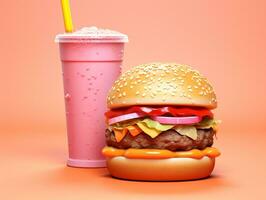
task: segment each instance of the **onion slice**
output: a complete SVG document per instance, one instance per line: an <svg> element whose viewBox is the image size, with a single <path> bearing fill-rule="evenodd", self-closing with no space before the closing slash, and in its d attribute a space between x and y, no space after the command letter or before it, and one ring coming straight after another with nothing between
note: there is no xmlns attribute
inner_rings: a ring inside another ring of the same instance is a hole
<svg viewBox="0 0 266 200"><path fill-rule="evenodd" d="M154 120L160 123L165 124L193 124L197 123L201 121L201 117L197 116L181 117L173 117L157 116L153 116L155 117L150 117Z"/></svg>
<svg viewBox="0 0 266 200"><path fill-rule="evenodd" d="M143 114L134 113L131 113L129 114L121 115L110 119L108 120L108 124L111 125L119 122L128 120L133 119L139 118L142 117L146 116Z"/></svg>

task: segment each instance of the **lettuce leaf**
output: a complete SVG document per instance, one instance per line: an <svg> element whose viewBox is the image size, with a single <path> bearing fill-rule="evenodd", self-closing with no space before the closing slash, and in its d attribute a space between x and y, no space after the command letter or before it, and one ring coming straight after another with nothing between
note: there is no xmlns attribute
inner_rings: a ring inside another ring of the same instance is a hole
<svg viewBox="0 0 266 200"><path fill-rule="evenodd" d="M154 138L159 135L162 131L165 131L173 128L175 126L173 125L169 125L161 124L158 122L148 118L147 118L143 120L138 122L137 124L141 130L147 134L151 137Z"/></svg>
<svg viewBox="0 0 266 200"><path fill-rule="evenodd" d="M147 127L155 129L161 131L165 131L170 129L174 127L176 125L170 125L162 124L149 118L147 118L143 120L140 122L144 122L145 123Z"/></svg>
<svg viewBox="0 0 266 200"><path fill-rule="evenodd" d="M221 120L217 120L208 118L204 118L203 120L195 125L197 128L206 129L212 128L215 131L217 131L218 126L221 122Z"/></svg>
<svg viewBox="0 0 266 200"><path fill-rule="evenodd" d="M142 120L143 119L131 119L133 120L128 120L123 122L119 122L115 124L107 126L111 129L115 128L118 129L122 129L127 127L133 125L137 124L138 122Z"/></svg>
<svg viewBox="0 0 266 200"><path fill-rule="evenodd" d="M174 130L180 134L181 135L186 136L194 140L198 139L197 138L197 130L195 126L183 125L179 125L175 127L174 126Z"/></svg>

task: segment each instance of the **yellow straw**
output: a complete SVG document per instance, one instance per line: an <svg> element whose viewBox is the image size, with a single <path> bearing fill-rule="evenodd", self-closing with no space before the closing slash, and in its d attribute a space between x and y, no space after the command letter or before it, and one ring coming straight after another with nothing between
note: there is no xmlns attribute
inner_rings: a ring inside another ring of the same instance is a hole
<svg viewBox="0 0 266 200"><path fill-rule="evenodd" d="M73 32L73 27L71 13L69 2L69 0L61 0L62 9L63 13L64 20L65 30L67 32Z"/></svg>

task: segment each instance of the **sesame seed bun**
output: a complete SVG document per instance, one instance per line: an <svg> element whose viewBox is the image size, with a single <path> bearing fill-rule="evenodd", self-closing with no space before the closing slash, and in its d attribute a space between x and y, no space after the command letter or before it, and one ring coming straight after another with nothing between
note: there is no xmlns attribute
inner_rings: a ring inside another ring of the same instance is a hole
<svg viewBox="0 0 266 200"><path fill-rule="evenodd" d="M179 158L157 159L129 159L123 156L115 156L117 157L107 158L107 165L108 169L112 176L123 179L134 180L159 181L169 181L186 180L190 180L204 178L209 176L213 170L215 163L215 158L210 158L206 156L201 159L185 158Z"/></svg>
<svg viewBox="0 0 266 200"><path fill-rule="evenodd" d="M216 95L215 94L213 88L206 78L202 76L199 72L186 65L171 63L152 63L148 64L145 64L134 67L130 70L122 74L117 81L116 80L108 95L107 102L108 108L112 109L117 108L135 105L165 105L188 106L196 106L205 107L209 109L213 109L217 107Z"/></svg>

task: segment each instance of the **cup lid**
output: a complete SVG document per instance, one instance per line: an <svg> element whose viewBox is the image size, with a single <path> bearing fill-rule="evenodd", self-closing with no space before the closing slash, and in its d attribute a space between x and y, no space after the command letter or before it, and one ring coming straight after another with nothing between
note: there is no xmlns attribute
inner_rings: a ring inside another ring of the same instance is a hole
<svg viewBox="0 0 266 200"><path fill-rule="evenodd" d="M72 33L68 33L58 34L55 39L55 42L65 43L69 43L82 42L87 43L91 42L96 43L94 42L105 43L115 43L113 42L123 43L128 42L128 36L122 33L115 31L107 29L102 29L95 27L85 27Z"/></svg>

